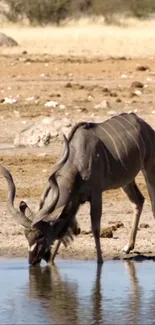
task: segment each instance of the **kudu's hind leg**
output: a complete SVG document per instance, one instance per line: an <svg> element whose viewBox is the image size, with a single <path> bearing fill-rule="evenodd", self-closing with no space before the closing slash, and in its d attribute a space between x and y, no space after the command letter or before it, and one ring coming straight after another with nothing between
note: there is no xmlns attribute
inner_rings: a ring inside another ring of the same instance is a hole
<svg viewBox="0 0 155 325"><path fill-rule="evenodd" d="M103 261L101 248L100 241L100 226L102 211L102 201L101 194L94 193L92 196L90 203L90 208L91 222L92 230L94 237L96 246L97 256L97 262L102 265Z"/></svg>
<svg viewBox="0 0 155 325"><path fill-rule="evenodd" d="M146 184L148 191L151 202L153 215L155 218L155 163L153 167L152 165L152 167L145 170L143 170L143 174L146 182Z"/></svg>
<svg viewBox="0 0 155 325"><path fill-rule="evenodd" d="M133 182L129 184L123 188L122 189L126 194L128 197L133 206L134 210L133 220L131 230L129 237L129 240L127 244L123 249L123 252L128 253L130 252L130 250L134 249L134 248L136 237L138 226L144 202L144 198L142 194L138 188L134 180Z"/></svg>

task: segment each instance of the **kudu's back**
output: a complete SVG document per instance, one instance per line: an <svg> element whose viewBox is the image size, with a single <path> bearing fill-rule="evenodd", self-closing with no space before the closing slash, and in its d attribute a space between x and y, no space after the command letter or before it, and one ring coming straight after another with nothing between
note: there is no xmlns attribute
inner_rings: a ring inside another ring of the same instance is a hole
<svg viewBox="0 0 155 325"><path fill-rule="evenodd" d="M103 190L106 189L122 187L132 181L140 170L146 169L150 162L151 162L154 155L155 132L150 125L133 113L121 113L123 114L116 115L108 119L101 123L84 123L77 128L71 140L71 147L74 147L73 154L73 159L79 170L83 178L88 178L94 174L94 178L99 176L98 173L104 179Z"/></svg>

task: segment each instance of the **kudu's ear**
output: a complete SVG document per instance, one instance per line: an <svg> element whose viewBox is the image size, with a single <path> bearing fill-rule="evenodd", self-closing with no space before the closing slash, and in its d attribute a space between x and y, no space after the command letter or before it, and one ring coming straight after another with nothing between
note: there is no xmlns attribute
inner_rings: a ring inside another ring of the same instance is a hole
<svg viewBox="0 0 155 325"><path fill-rule="evenodd" d="M21 202L20 200L19 207L20 211L24 213L26 209L28 206L26 202L22 200Z"/></svg>
<svg viewBox="0 0 155 325"><path fill-rule="evenodd" d="M29 217L30 214L32 213L30 209L25 201L20 201L19 206L20 211L25 214Z"/></svg>
<svg viewBox="0 0 155 325"><path fill-rule="evenodd" d="M33 221L33 217L34 217L33 213L29 207L28 206L26 202L22 200L21 202L20 200L19 209L31 222Z"/></svg>

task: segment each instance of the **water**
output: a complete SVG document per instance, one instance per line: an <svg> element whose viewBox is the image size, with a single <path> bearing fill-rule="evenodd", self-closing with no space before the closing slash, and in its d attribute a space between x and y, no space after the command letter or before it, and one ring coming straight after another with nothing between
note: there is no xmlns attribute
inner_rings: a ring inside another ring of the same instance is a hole
<svg viewBox="0 0 155 325"><path fill-rule="evenodd" d="M106 324L118 324L120 325L139 324L151 325L155 324L155 263L151 261L138 262L128 261L105 261L102 268L98 268L95 261L87 261L57 260L55 267L49 268L43 265L40 267L29 267L26 259L0 259L0 324L71 324L78 325L87 324L91 325Z"/></svg>

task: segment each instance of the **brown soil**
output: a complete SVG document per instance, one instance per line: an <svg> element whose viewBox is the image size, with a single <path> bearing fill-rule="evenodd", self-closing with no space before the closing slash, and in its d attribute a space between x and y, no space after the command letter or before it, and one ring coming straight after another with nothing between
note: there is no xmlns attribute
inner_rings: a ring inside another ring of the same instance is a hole
<svg viewBox="0 0 155 325"><path fill-rule="evenodd" d="M155 73L155 59L110 59L78 57L64 57L60 56L19 54L21 55L0 55L1 72L0 99L0 128L1 132L0 141L0 161L12 172L17 188L17 194L16 205L22 199L27 200L31 207L35 209L51 168L58 158L61 147L60 143L56 141L46 148L24 148L8 149L12 145L16 133L23 129L26 125L39 120L46 116L57 116L62 117L66 116L76 121L85 120L101 121L109 117L109 111L121 112L134 110L155 128L155 115L151 113L155 108L155 85L154 81ZM125 227L118 227L111 238L101 238L103 254L104 258L123 258L121 250L127 242L132 220L132 209L128 200L121 191L117 190L104 193L103 198L103 205L102 228L111 227L113 222L122 222ZM27 242L23 234L23 230L8 214L5 203L7 192L6 181L1 177L0 182L0 194L1 200L0 205L1 217L0 244L0 256L27 256ZM89 204L84 204L78 214L78 219L82 232L67 249L61 246L58 256L71 258L90 259L96 257L94 242L90 229ZM146 223L150 227L140 227L137 236L136 248L130 256L135 256L140 252L146 256L154 256L155 225L143 177L140 173L137 178L137 182L146 199L140 223ZM54 100L66 106L66 110L45 108L44 104L49 100ZM108 100L111 108L97 109L94 107L104 99ZM17 104L4 104L3 99L10 96L17 99ZM138 89L142 92L140 96L134 95L134 89ZM137 69L138 66L148 67L148 69ZM35 100L25 100L33 96Z"/></svg>

